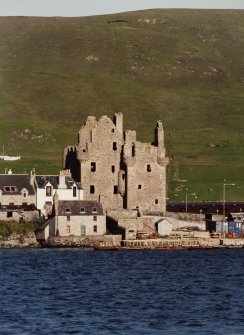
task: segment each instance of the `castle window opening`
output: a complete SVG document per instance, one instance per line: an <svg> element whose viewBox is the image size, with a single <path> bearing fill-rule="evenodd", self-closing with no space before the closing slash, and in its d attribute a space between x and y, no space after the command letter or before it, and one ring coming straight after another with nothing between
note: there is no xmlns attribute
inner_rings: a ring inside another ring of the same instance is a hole
<svg viewBox="0 0 244 335"><path fill-rule="evenodd" d="M81 208L80 209L80 213L85 213L85 208L83 207Z"/></svg>
<svg viewBox="0 0 244 335"><path fill-rule="evenodd" d="M96 233L97 233L97 225L94 225L93 228L93 232Z"/></svg>
<svg viewBox="0 0 244 335"><path fill-rule="evenodd" d="M23 195L24 198L28 197L27 196L26 192L24 192Z"/></svg>
<svg viewBox="0 0 244 335"><path fill-rule="evenodd" d="M11 211L9 212L7 212L7 218L12 218L13 216L13 212Z"/></svg>
<svg viewBox="0 0 244 335"><path fill-rule="evenodd" d="M70 215L67 216L67 221L70 221Z"/></svg>
<svg viewBox="0 0 244 335"><path fill-rule="evenodd" d="M93 221L97 221L97 216L93 216Z"/></svg>
<svg viewBox="0 0 244 335"><path fill-rule="evenodd" d="M52 187L50 186L46 186L46 196L51 196L52 194Z"/></svg>
<svg viewBox="0 0 244 335"><path fill-rule="evenodd" d="M147 172L151 172L151 165L149 163L147 166Z"/></svg>
<svg viewBox="0 0 244 335"><path fill-rule="evenodd" d="M91 172L95 172L96 170L96 162L91 162Z"/></svg>
<svg viewBox="0 0 244 335"><path fill-rule="evenodd" d="M155 199L155 204L158 204L158 199Z"/></svg>
<svg viewBox="0 0 244 335"><path fill-rule="evenodd" d="M113 127L111 130L113 134L115 130L114 129Z"/></svg>
<svg viewBox="0 0 244 335"><path fill-rule="evenodd" d="M114 185L114 189L113 192L114 194L118 194L118 186L116 185Z"/></svg>
<svg viewBox="0 0 244 335"><path fill-rule="evenodd" d="M71 209L69 208L65 208L65 212L68 213L72 212L71 211Z"/></svg>
<svg viewBox="0 0 244 335"><path fill-rule="evenodd" d="M125 174L122 175L122 180L125 180Z"/></svg>
<svg viewBox="0 0 244 335"><path fill-rule="evenodd" d="M132 157L135 157L135 145L133 143L132 150Z"/></svg>
<svg viewBox="0 0 244 335"><path fill-rule="evenodd" d="M73 197L76 197L77 195L77 187L75 185L73 188Z"/></svg>
<svg viewBox="0 0 244 335"><path fill-rule="evenodd" d="M94 185L90 185L90 194L95 194L95 186Z"/></svg>
<svg viewBox="0 0 244 335"><path fill-rule="evenodd" d="M142 187L142 185L140 183L138 186L138 189L141 189Z"/></svg>
<svg viewBox="0 0 244 335"><path fill-rule="evenodd" d="M92 212L95 213L97 212L97 208L95 206L93 209L92 207Z"/></svg>
<svg viewBox="0 0 244 335"><path fill-rule="evenodd" d="M116 151L117 151L117 142L113 142L113 150Z"/></svg>
<svg viewBox="0 0 244 335"><path fill-rule="evenodd" d="M115 171L115 166L113 165L112 164L111 169L112 173L116 172Z"/></svg>

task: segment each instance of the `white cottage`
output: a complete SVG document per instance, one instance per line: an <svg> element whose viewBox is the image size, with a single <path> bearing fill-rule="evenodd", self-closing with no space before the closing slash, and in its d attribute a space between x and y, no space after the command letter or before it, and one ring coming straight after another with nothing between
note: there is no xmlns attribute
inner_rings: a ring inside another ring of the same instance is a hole
<svg viewBox="0 0 244 335"><path fill-rule="evenodd" d="M71 176L70 170L63 170L57 175L33 175L34 182L36 191L36 206L43 216L47 217L51 214L53 205L53 198L55 193L57 193L59 197L59 200L83 200L83 191L80 183L76 182Z"/></svg>

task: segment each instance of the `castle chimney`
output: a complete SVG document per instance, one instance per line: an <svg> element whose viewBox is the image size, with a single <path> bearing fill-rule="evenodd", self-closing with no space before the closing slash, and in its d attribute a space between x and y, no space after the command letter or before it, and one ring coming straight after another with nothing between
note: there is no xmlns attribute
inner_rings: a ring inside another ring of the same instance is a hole
<svg viewBox="0 0 244 335"><path fill-rule="evenodd" d="M156 127L154 133L154 145L160 148L164 148L164 131L163 126L161 120L157 121Z"/></svg>
<svg viewBox="0 0 244 335"><path fill-rule="evenodd" d="M123 134L123 114L119 112L120 113L115 113L113 117L113 121L117 129L121 134L122 136Z"/></svg>
<svg viewBox="0 0 244 335"><path fill-rule="evenodd" d="M71 177L71 175L70 170L61 170L59 174L59 179L58 188L61 189L65 189L67 188L65 179L67 178L65 177Z"/></svg>

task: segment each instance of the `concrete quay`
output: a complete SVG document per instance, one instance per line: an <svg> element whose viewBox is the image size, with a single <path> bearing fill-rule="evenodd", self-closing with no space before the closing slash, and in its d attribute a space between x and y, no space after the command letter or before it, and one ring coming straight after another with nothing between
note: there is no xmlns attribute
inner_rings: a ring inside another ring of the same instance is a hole
<svg viewBox="0 0 244 335"><path fill-rule="evenodd" d="M226 238L170 238L163 238L159 239L155 239L135 240L122 240L121 245L122 249L181 249L204 248L208 249L213 248L244 248L244 239L234 238L232 239Z"/></svg>

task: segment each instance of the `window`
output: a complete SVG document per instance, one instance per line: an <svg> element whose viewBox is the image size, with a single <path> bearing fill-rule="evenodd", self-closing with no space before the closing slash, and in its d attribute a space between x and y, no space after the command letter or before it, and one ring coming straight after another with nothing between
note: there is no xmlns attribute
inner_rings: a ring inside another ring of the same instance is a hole
<svg viewBox="0 0 244 335"><path fill-rule="evenodd" d="M12 212L7 212L7 218L12 218L13 216L13 212L11 211Z"/></svg>
<svg viewBox="0 0 244 335"><path fill-rule="evenodd" d="M93 221L97 221L97 216L93 216Z"/></svg>
<svg viewBox="0 0 244 335"><path fill-rule="evenodd" d="M138 186L138 189L141 189L142 187L142 185L140 183Z"/></svg>
<svg viewBox="0 0 244 335"><path fill-rule="evenodd" d="M114 129L113 127L111 130L111 131L113 134L115 130Z"/></svg>
<svg viewBox="0 0 244 335"><path fill-rule="evenodd" d="M93 207L95 208L92 208L92 212L95 213L97 212L97 208Z"/></svg>
<svg viewBox="0 0 244 335"><path fill-rule="evenodd" d="M91 162L91 172L95 172L96 170L96 162Z"/></svg>
<svg viewBox="0 0 244 335"><path fill-rule="evenodd" d="M68 213L72 212L71 211L71 209L69 208L65 208L65 212Z"/></svg>
<svg viewBox="0 0 244 335"><path fill-rule="evenodd" d="M85 208L83 207L81 208L80 209L80 213L85 213Z"/></svg>
<svg viewBox="0 0 244 335"><path fill-rule="evenodd" d="M67 221L70 221L70 215L67 216Z"/></svg>
<svg viewBox="0 0 244 335"><path fill-rule="evenodd" d="M112 164L111 169L112 173L116 172L115 171L115 166L113 165Z"/></svg>
<svg viewBox="0 0 244 335"><path fill-rule="evenodd" d="M155 204L158 204L158 199L155 199Z"/></svg>
<svg viewBox="0 0 244 335"><path fill-rule="evenodd" d="M28 197L27 196L26 192L24 192L23 195L24 198Z"/></svg>
<svg viewBox="0 0 244 335"><path fill-rule="evenodd" d="M76 197L77 195L77 187L75 185L73 188L73 197Z"/></svg>
<svg viewBox="0 0 244 335"><path fill-rule="evenodd" d="M96 233L97 233L97 225L94 225L93 228L93 232Z"/></svg>
<svg viewBox="0 0 244 335"><path fill-rule="evenodd" d="M50 186L46 186L46 196L51 196L52 194L52 187Z"/></svg>
<svg viewBox="0 0 244 335"><path fill-rule="evenodd" d="M122 180L125 180L125 174L122 175Z"/></svg>
<svg viewBox="0 0 244 335"><path fill-rule="evenodd" d="M27 206L28 205L27 202L22 202L22 206Z"/></svg>
<svg viewBox="0 0 244 335"><path fill-rule="evenodd" d="M151 172L151 165L149 163L147 166L147 172Z"/></svg>
<svg viewBox="0 0 244 335"><path fill-rule="evenodd" d="M95 194L95 186L94 185L90 185L90 194Z"/></svg>
<svg viewBox="0 0 244 335"><path fill-rule="evenodd" d="M66 228L66 233L68 233L69 235L70 231L70 225L67 225Z"/></svg>
<svg viewBox="0 0 244 335"><path fill-rule="evenodd" d="M16 186L4 186L4 191L9 192L17 192L18 190Z"/></svg>
<svg viewBox="0 0 244 335"><path fill-rule="evenodd" d="M113 142L113 150L116 151L117 151L117 142Z"/></svg>
<svg viewBox="0 0 244 335"><path fill-rule="evenodd" d="M135 145L133 143L132 150L132 157L136 156L135 155Z"/></svg>
<svg viewBox="0 0 244 335"><path fill-rule="evenodd" d="M113 192L114 194L118 194L118 186L116 185L114 185L114 189Z"/></svg>

